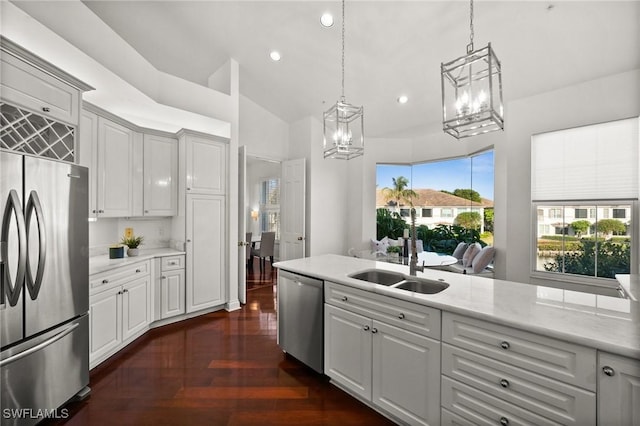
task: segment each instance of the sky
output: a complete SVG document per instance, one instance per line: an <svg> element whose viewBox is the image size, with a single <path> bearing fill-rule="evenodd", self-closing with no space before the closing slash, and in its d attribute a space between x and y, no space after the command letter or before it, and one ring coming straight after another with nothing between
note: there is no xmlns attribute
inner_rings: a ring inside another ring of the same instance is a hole
<svg viewBox="0 0 640 426"><path fill-rule="evenodd" d="M377 188L392 187L392 178L403 176L409 179L410 187L417 189L431 189L452 191L459 188L464 189L472 188L479 193L481 197L492 200L494 199L494 154L492 150L473 157L469 157L424 163L416 163L412 165L400 165L378 164L376 180Z"/></svg>

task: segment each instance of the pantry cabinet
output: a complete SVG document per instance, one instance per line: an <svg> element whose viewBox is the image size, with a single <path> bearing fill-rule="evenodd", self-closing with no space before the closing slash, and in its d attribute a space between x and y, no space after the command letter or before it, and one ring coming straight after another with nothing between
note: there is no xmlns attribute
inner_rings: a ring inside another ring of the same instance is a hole
<svg viewBox="0 0 640 426"><path fill-rule="evenodd" d="M202 137L189 135L187 139L186 150L186 188L187 194L198 194L221 195L226 193L226 169L227 157L226 148L227 144Z"/></svg>
<svg viewBox="0 0 640 426"><path fill-rule="evenodd" d="M137 212L136 216L173 216L177 214L178 143L177 139L145 133L143 139L144 143L143 156L142 212Z"/></svg>

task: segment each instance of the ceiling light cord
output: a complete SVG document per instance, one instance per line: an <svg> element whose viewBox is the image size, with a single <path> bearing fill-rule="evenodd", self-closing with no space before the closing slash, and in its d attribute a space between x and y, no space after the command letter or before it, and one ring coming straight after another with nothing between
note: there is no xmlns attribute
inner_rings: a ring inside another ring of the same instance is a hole
<svg viewBox="0 0 640 426"><path fill-rule="evenodd" d="M474 32L474 28L473 23L474 13L473 0L470 0L470 42L467 46L467 53L471 53L474 49L473 50Z"/></svg>
<svg viewBox="0 0 640 426"><path fill-rule="evenodd" d="M342 40L342 52L341 63L342 71L341 69L342 74L341 87L341 101L345 103L345 89L344 91L345 81L345 50L345 0L342 0L342 30L341 34Z"/></svg>

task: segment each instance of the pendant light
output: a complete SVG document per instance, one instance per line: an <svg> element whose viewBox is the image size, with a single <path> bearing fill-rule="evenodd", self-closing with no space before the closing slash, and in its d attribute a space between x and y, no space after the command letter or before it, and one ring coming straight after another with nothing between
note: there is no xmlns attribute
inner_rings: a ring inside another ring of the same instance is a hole
<svg viewBox="0 0 640 426"><path fill-rule="evenodd" d="M473 45L474 33L473 21L474 15L473 0L470 0L470 42L467 46L467 54L449 62L441 64L442 105L443 109L443 130L458 139L504 129L501 66L489 42L486 47L476 50Z"/></svg>
<svg viewBox="0 0 640 426"><path fill-rule="evenodd" d="M324 136L323 140L324 148L324 158L346 159L347 160L363 155L364 151L363 112L363 106L357 107L346 102L344 90L345 48L345 1L342 0L342 61L341 65L342 75L342 90L340 99L330 108L323 114L323 122Z"/></svg>

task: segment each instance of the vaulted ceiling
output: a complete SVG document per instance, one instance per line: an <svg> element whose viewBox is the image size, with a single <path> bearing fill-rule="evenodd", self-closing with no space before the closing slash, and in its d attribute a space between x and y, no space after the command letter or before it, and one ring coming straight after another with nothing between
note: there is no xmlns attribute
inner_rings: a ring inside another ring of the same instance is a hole
<svg viewBox="0 0 640 426"><path fill-rule="evenodd" d="M240 93L289 123L312 114L321 120L322 112L340 97L341 23L340 14L341 2L335 1L146 1L85 1L86 6L159 70L205 86L208 77L232 57L240 64ZM367 1L347 0L346 5L346 65L345 85L347 102L365 107L365 126L368 137L416 136L439 128L441 117L440 63L463 55L469 39L469 3L465 1ZM475 47L491 43L503 65L503 82L505 102L640 67L640 1L488 1L475 0ZM46 24L46 13L38 11L38 2L17 2L18 5ZM330 28L320 26L319 17L328 10L336 17L336 23ZM268 58L271 50L278 50L283 58L277 63ZM410 100L402 106L395 101L403 93Z"/></svg>

